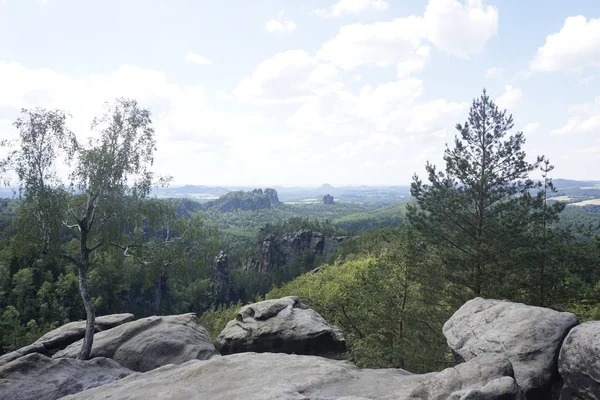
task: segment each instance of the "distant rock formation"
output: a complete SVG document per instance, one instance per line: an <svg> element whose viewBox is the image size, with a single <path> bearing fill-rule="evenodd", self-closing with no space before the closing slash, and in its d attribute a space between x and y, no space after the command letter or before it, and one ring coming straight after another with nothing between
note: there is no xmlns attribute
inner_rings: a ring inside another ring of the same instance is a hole
<svg viewBox="0 0 600 400"><path fill-rule="evenodd" d="M269 208L280 203L276 189L268 188L263 191L263 189L255 189L251 191L236 191L230 192L220 197L216 200L207 203L205 207L212 208L217 208L222 212L229 212L237 210L256 210Z"/></svg>
<svg viewBox="0 0 600 400"><path fill-rule="evenodd" d="M322 233L306 229L295 232L286 234L279 237L272 235L267 236L263 241L259 259L250 259L245 264L245 268L250 268L262 273L269 272L277 269L288 263L293 262L304 254L326 257L335 253L339 244L347 237L326 237Z"/></svg>
<svg viewBox="0 0 600 400"><path fill-rule="evenodd" d="M334 196L330 194L327 194L323 196L322 201L323 199L323 204L328 205L334 204Z"/></svg>
<svg viewBox="0 0 600 400"><path fill-rule="evenodd" d="M271 188L266 188L264 191L264 193L268 196L270 200L272 205L276 205L280 203L277 192L275 189Z"/></svg>
<svg viewBox="0 0 600 400"><path fill-rule="evenodd" d="M217 303L228 303L230 300L230 269L227 255L221 250L215 258L215 275L212 284L213 291Z"/></svg>

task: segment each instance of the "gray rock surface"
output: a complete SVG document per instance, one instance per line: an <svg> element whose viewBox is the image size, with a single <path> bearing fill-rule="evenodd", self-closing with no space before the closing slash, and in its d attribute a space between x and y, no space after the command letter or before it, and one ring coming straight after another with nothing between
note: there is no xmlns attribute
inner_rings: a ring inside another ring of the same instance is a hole
<svg viewBox="0 0 600 400"><path fill-rule="evenodd" d="M600 399L600 321L590 321L582 324L572 329L566 338L563 344L560 352L558 366L560 375L562 376L564 383L562 394L562 399L569 399L596 400Z"/></svg>
<svg viewBox="0 0 600 400"><path fill-rule="evenodd" d="M214 263L215 267L213 280L211 283L211 288L218 303L228 303L230 299L230 286L231 282L230 277L230 268L227 254L221 250L215 258Z"/></svg>
<svg viewBox="0 0 600 400"><path fill-rule="evenodd" d="M345 350L345 342L339 330L325 321L316 311L308 308L295 296L290 296L279 299L262 301L242 307L234 320L230 321L216 339L216 344L222 355L243 352L275 352L280 353L329 356L335 356Z"/></svg>
<svg viewBox="0 0 600 400"><path fill-rule="evenodd" d="M38 353L50 356L62 349L84 337L85 332L86 320L70 322L64 325L47 333L30 345L24 347L0 357L0 365L3 365L22 356L33 353ZM126 313L124 314L114 314L96 317L95 325L97 332L103 331L133 320L135 315Z"/></svg>
<svg viewBox="0 0 600 400"><path fill-rule="evenodd" d="M500 399L509 400L524 400L524 396L513 378L514 374L511 363L505 356L498 354L485 354L474 358L469 361L435 374L418 385L410 395L409 399L436 400L444 400L448 399L459 400L467 399L474 400Z"/></svg>
<svg viewBox="0 0 600 400"><path fill-rule="evenodd" d="M502 377L491 381L480 389L471 389L455 392L447 398L449 400L526 400L525 396L516 382L513 377Z"/></svg>
<svg viewBox="0 0 600 400"><path fill-rule="evenodd" d="M115 328L95 334L92 350L91 357L104 357L113 359L122 365L134 371L145 372L167 364L180 364L193 359L208 359L218 353L212 343L206 330L198 324L195 314L181 314L183 315L160 316L153 316L126 323ZM69 357L75 359L83 343L79 341L56 353L53 358Z"/></svg>
<svg viewBox="0 0 600 400"><path fill-rule="evenodd" d="M464 304L444 325L443 332L451 349L464 360L469 360L482 354L497 353L505 355L512 363L515 379L526 395L528 399L549 399L554 385L558 384L558 375L557 360L561 345L566 335L578 322L574 314L554 311L549 309L504 301L475 298Z"/></svg>
<svg viewBox="0 0 600 400"><path fill-rule="evenodd" d="M104 358L97 358L87 361L67 359L53 359L43 355L35 353L24 356L0 367L0 400L53 400L88 389L113 382L134 373L112 360Z"/></svg>
<svg viewBox="0 0 600 400"><path fill-rule="evenodd" d="M63 400L97 400L101 399L124 400L168 399L173 400L209 399L214 400L352 400L390 400L406 399L411 390L430 375L412 375L403 370L389 369L374 370L370 369L360 369L347 362L327 359L314 356L306 356L271 353L244 353L220 357L216 357L206 361L191 361L178 366L170 365L142 374L128 377L108 385L76 394Z"/></svg>

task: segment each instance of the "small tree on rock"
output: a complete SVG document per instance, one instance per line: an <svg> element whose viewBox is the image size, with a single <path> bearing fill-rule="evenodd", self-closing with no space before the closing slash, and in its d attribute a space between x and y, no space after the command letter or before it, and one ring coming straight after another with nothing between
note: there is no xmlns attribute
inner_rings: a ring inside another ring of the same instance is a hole
<svg viewBox="0 0 600 400"><path fill-rule="evenodd" d="M82 347L77 359L88 359L91 353L95 323L95 309L87 286L87 276L93 265L93 255L99 248L124 240L123 230L136 226L136 207L141 199L148 195L153 181L153 175L150 171L156 146L149 110L140 107L136 101L122 98L107 105L104 114L93 120L92 127L95 136L83 145L66 126L67 115L61 111L38 108L22 111L22 116L14 124L20 133L16 143L5 140L0 144L11 149L8 155L0 164L2 171L15 170L17 176L19 191L23 199L21 214L27 236L39 244L39 254L55 254L77 266L80 291L86 313L86 329ZM65 245L60 240L61 229L68 229L77 239ZM62 179L58 171L65 167L71 167L68 179Z"/></svg>

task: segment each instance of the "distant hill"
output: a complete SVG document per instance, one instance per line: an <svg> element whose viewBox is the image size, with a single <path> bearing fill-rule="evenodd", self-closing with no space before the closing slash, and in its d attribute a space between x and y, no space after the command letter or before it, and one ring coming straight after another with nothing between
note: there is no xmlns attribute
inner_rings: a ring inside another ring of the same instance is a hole
<svg viewBox="0 0 600 400"><path fill-rule="evenodd" d="M600 181L582 181L562 179L553 179L554 184L558 191L552 199L565 202L572 205L600 205Z"/></svg>
<svg viewBox="0 0 600 400"><path fill-rule="evenodd" d="M565 190L575 188L595 186L600 186L600 181L582 181L566 179L562 179L553 179L554 185L560 190Z"/></svg>
<svg viewBox="0 0 600 400"><path fill-rule="evenodd" d="M190 198L200 202L207 202L218 198L218 197L230 192L232 191L228 188L220 187L193 185L186 185L182 186L178 186L154 189L151 194L154 196L161 198Z"/></svg>

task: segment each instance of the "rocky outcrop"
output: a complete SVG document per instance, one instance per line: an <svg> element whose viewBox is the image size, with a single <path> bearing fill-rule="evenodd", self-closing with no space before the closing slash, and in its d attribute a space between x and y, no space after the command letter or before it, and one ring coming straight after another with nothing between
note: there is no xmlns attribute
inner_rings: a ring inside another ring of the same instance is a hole
<svg viewBox="0 0 600 400"><path fill-rule="evenodd" d="M334 204L334 196L330 194L327 194L323 196L322 200L324 205L330 205Z"/></svg>
<svg viewBox="0 0 600 400"><path fill-rule="evenodd" d="M47 356L51 356L58 351L83 338L85 333L86 321L74 321L64 325L47 333L30 345L24 347L0 357L0 365L3 365L11 361L28 354L35 353L43 354ZM135 315L126 313L128 314L115 314L96 317L95 324L96 332L104 331L133 320Z"/></svg>
<svg viewBox="0 0 600 400"><path fill-rule="evenodd" d="M228 303L230 300L230 272L228 256L221 250L215 258L215 272L214 279L211 286L217 303Z"/></svg>
<svg viewBox="0 0 600 400"><path fill-rule="evenodd" d="M53 400L85 390L110 383L134 373L111 359L97 358L87 361L68 359L53 359L40 354L29 354L0 367L0 400Z"/></svg>
<svg viewBox="0 0 600 400"><path fill-rule="evenodd" d="M216 200L207 203L205 207L212 208L216 208L222 212L231 212L237 210L256 210L269 208L280 203L276 189L268 188L263 191L263 189L255 189L251 191L235 191L224 194Z"/></svg>
<svg viewBox="0 0 600 400"><path fill-rule="evenodd" d="M275 189L271 188L266 188L264 191L265 195L267 195L272 205L276 205L280 203L277 192Z"/></svg>
<svg viewBox="0 0 600 400"><path fill-rule="evenodd" d="M250 268L262 273L270 272L278 269L287 264L295 261L303 255L326 257L335 253L340 243L346 239L346 237L327 237L320 232L306 229L303 229L295 232L288 233L278 237L274 235L270 235L265 238L261 246L261 252L259 260L252 259L245 262L245 268Z"/></svg>
<svg viewBox="0 0 600 400"><path fill-rule="evenodd" d="M476 298L464 304L444 325L443 332L451 349L461 358L468 361L482 354L498 353L507 357L512 364L516 381L525 393L528 399L550 399L553 387L558 381L557 361L562 342L567 334L578 322L573 314L504 301Z"/></svg>
<svg viewBox="0 0 600 400"><path fill-rule="evenodd" d="M216 344L222 355L244 352L270 352L311 355L335 356L345 350L345 341L337 328L329 324L315 311L307 307L296 297L285 297L277 300L268 300L245 306L238 313L235 320L230 321L216 339Z"/></svg>
<svg viewBox="0 0 600 400"><path fill-rule="evenodd" d="M410 395L409 399L430 400L462 399L517 400L526 400L514 378L513 368L510 362L505 356L498 354L485 354L476 357L467 362L445 370L426 379L415 388Z"/></svg>
<svg viewBox="0 0 600 400"><path fill-rule="evenodd" d="M572 329L566 338L560 352L558 366L559 372L563 379L564 384L561 399L600 400L600 321L593 321L584 323Z"/></svg>
<svg viewBox="0 0 600 400"><path fill-rule="evenodd" d="M147 373L131 376L100 388L96 388L67 397L63 400L98 400L102 399L123 400L169 399L174 400L202 399L221 400L292 400L311 399L332 400L407 399L408 394L422 381L431 375L414 375L398 369L360 369L347 362L327 359L319 357L268 353L244 353L220 357L216 357L206 361L191 361L178 366L172 365L166 366Z"/></svg>
<svg viewBox="0 0 600 400"><path fill-rule="evenodd" d="M556 399L560 382L559 370L565 380L561 399L598 400L600 389L600 349L600 321L586 323L571 329L578 322L572 314L512 302L476 298L464 304L445 324L443 331L452 350L462 363L438 373L415 375L399 369L360 369L347 362L331 359L344 350L344 340L338 330L294 296L260 302L243 307L217 338L217 344L225 355L221 357L209 340L207 332L197 324L195 314L189 314L144 318L95 333L91 361L73 360L80 350L81 342L73 343L50 358L42 354L28 354L0 367L0 399L53 399L70 394L64 399L137 399L158 398L181 399L199 398L222 399L312 399L331 400L408 399L493 400ZM45 343L67 335L75 325L67 325L39 339ZM114 317L104 322L115 323L121 318Z"/></svg>
<svg viewBox="0 0 600 400"><path fill-rule="evenodd" d="M167 364L180 364L193 359L208 359L218 354L210 339L206 330L198 324L194 314L181 314L183 315L159 316L153 316L126 323L115 328L95 334L91 357L104 357L113 359L123 366L135 371L145 372ZM83 344L79 341L56 353L52 358L59 358L64 357L75 358Z"/></svg>

